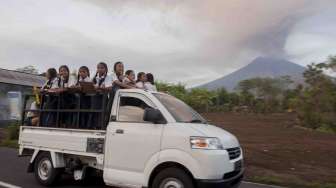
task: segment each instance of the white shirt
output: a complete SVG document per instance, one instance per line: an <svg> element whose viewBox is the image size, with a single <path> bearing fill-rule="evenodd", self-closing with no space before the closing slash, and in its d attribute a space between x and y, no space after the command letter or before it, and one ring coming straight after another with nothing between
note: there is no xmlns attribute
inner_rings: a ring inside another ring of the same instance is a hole
<svg viewBox="0 0 336 188"><path fill-rule="evenodd" d="M140 89L145 89L144 82L140 82L142 81L136 83L136 87Z"/></svg>
<svg viewBox="0 0 336 188"><path fill-rule="evenodd" d="M59 88L58 85L58 78L57 77L53 79L49 82L49 80L48 80L43 84L42 89L52 89Z"/></svg>
<svg viewBox="0 0 336 188"><path fill-rule="evenodd" d="M118 77L116 74L116 73L113 72L110 76L111 78L112 83L120 79Z"/></svg>
<svg viewBox="0 0 336 188"><path fill-rule="evenodd" d="M110 75L106 75L105 77L105 75L101 76L97 75L94 79L96 80L96 82L95 86L99 87L112 87L112 79ZM105 80L103 81L102 82L100 86L99 86L99 82L103 79Z"/></svg>
<svg viewBox="0 0 336 188"><path fill-rule="evenodd" d="M68 82L66 83L64 83L64 79L62 76L60 79L60 86L58 87L62 88L66 88L70 86L74 85L75 81L74 77L73 76L69 76Z"/></svg>
<svg viewBox="0 0 336 188"><path fill-rule="evenodd" d="M33 117L37 116L37 112L33 111L35 112L32 111L28 111L27 116L28 117ZM32 102L30 106L30 110L37 110L37 106L35 101L33 102Z"/></svg>
<svg viewBox="0 0 336 188"><path fill-rule="evenodd" d="M132 82L129 78L125 77L124 76L123 83L127 85L128 84L134 84L134 82Z"/></svg>
<svg viewBox="0 0 336 188"><path fill-rule="evenodd" d="M73 86L75 86L79 84L79 82L91 82L91 81L90 77L87 77L83 79L81 76L78 81L77 79L76 81L75 81Z"/></svg>
<svg viewBox="0 0 336 188"><path fill-rule="evenodd" d="M157 91L157 89L155 85L153 85L149 82L145 82L144 86L145 90L152 91Z"/></svg>

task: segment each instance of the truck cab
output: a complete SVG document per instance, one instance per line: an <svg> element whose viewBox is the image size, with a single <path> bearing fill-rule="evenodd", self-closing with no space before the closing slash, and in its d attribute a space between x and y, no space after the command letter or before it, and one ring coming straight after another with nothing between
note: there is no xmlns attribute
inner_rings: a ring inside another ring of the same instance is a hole
<svg viewBox="0 0 336 188"><path fill-rule="evenodd" d="M45 185L50 185L55 182L64 169L69 169L77 180L83 179L87 168L94 169L101 172L105 183L112 186L125 187L177 188L210 187L223 187L234 188L239 187L244 171L242 150L236 137L221 128L208 124L204 118L185 103L174 97L164 93L147 91L136 89L121 89L115 93L108 122L105 130L88 130L46 127L35 127L21 126L19 142L21 155L30 153L32 157L29 166L30 172L34 172L38 181Z"/></svg>

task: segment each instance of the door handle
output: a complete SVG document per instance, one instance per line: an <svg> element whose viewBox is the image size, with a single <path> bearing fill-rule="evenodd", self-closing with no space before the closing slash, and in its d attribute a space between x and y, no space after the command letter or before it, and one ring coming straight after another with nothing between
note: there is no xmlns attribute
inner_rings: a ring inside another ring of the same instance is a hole
<svg viewBox="0 0 336 188"><path fill-rule="evenodd" d="M116 132L116 134L124 134L124 130L122 129L117 129Z"/></svg>

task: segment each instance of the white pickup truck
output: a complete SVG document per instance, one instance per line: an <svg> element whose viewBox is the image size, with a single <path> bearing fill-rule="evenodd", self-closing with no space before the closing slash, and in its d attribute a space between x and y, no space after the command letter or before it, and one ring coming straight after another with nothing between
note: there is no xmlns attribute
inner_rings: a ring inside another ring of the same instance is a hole
<svg viewBox="0 0 336 188"><path fill-rule="evenodd" d="M221 128L208 124L200 115L187 105L174 97L164 93L144 91L137 89L125 89L116 91L109 121L106 130L91 130L60 128L22 126L20 130L19 145L19 155L32 155L28 169L29 172L34 172L37 180L42 184L47 186L53 184L62 172L71 172L76 180L82 180L89 168L101 172L105 183L112 186L123 187L178 188L210 187L233 188L239 187L244 172L242 150L236 137Z"/></svg>

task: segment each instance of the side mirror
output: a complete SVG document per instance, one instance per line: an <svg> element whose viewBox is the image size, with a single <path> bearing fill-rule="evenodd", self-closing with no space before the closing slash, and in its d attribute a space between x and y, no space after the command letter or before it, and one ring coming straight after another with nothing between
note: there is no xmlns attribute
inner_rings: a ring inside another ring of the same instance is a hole
<svg viewBox="0 0 336 188"><path fill-rule="evenodd" d="M166 122L165 118L163 116L159 110L158 109L150 108L146 108L144 114L143 120L149 122L151 122L155 124L165 124Z"/></svg>

